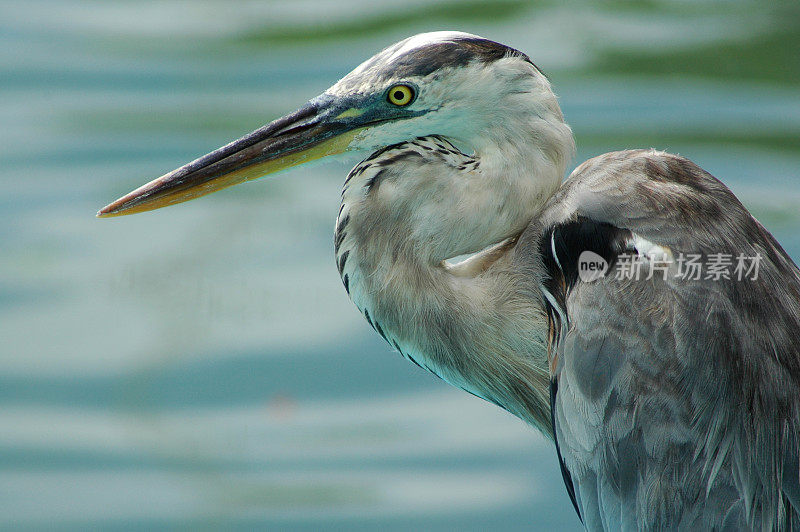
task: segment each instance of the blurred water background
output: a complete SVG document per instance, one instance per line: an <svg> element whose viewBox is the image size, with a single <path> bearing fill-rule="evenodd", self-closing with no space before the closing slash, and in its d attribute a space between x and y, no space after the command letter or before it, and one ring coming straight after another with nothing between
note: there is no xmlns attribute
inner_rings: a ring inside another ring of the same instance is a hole
<svg viewBox="0 0 800 532"><path fill-rule="evenodd" d="M578 141L578 161L614 149L652 146L686 155L726 182L797 260L800 256L800 91L800 12L797 2L651 0L643 2L403 1L75 1L0 3L0 472L0 527L31 527L359 529L578 529L550 444L509 415L420 371L382 343L348 301L333 264L332 228L347 167L337 163L299 169L166 210L113 220L94 220L95 210L140 184L296 108L383 46L422 30L462 29L501 41L527 52L551 78Z"/></svg>

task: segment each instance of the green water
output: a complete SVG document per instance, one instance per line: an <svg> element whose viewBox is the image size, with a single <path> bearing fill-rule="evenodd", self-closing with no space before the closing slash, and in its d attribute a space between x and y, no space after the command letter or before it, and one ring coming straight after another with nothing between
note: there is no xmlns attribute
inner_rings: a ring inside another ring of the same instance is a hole
<svg viewBox="0 0 800 532"><path fill-rule="evenodd" d="M577 161L614 149L651 146L685 154L728 184L795 257L800 257L800 91L800 11L795 2L756 3L739 1L557 2L276 2L7 2L0 5L0 216L0 527L163 527L317 529L578 529L549 444L510 416L423 373L384 346L348 301L333 264L332 228L346 166L333 162L231 189L202 200L142 216L95 220L93 212L121 194L302 104L382 46L419 31L462 28L524 49L551 78L579 144Z"/></svg>

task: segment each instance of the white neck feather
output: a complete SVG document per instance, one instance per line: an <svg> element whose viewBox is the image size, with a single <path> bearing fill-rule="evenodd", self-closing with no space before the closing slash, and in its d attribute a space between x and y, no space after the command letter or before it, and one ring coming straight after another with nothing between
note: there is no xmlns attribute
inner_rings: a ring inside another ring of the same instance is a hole
<svg viewBox="0 0 800 532"><path fill-rule="evenodd" d="M426 136L378 150L352 170L345 183L336 232L336 261L351 298L377 332L405 356L450 383L496 404L550 434L549 383L546 346L547 322L538 288L538 265L516 248L516 239L540 211L561 183L574 143L548 82L531 64L518 58L507 58L481 68L451 74L446 89L455 93L437 94L428 86L427 97L455 103L445 111L430 113L415 123L389 123L360 139L362 149L413 137L412 129L438 131L442 136ZM515 88L490 99L472 83ZM477 252L468 262L449 267L446 259ZM474 155L465 155L449 139L474 149ZM499 75L508 83L493 83Z"/></svg>
<svg viewBox="0 0 800 532"><path fill-rule="evenodd" d="M522 170L517 165L525 153L517 147L507 146L502 157L467 156L442 137L425 137L378 151L353 169L346 180L335 236L337 264L350 297L376 330L406 357L450 383L497 404L549 434L549 383L546 348L547 321L538 297L531 265L521 265L515 249L516 239L556 189L564 169L565 155L555 162L534 148L528 148L529 160L523 160ZM475 251L502 242L453 267L443 260ZM551 175L536 175L544 168Z"/></svg>

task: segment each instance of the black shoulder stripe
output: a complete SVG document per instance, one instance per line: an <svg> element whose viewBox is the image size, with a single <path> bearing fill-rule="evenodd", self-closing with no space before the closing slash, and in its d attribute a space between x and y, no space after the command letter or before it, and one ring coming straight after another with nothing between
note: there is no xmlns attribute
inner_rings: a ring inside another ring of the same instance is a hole
<svg viewBox="0 0 800 532"><path fill-rule="evenodd" d="M558 285L546 286L554 294L572 289L579 280L579 260L582 252L589 251L603 258L608 265L607 272L611 272L618 256L626 250L626 243L632 236L631 231L603 222L597 222L585 217L579 217L575 220L554 226L544 233L539 250L551 280L563 280L562 290L558 290Z"/></svg>
<svg viewBox="0 0 800 532"><path fill-rule="evenodd" d="M569 471L566 466L561 453L558 441L557 435L555 413L555 404L558 388L558 383L556 379L551 379L550 384L550 400L551 420L553 431L553 436L562 476L564 482L570 499L577 514L583 524L582 516L578 505L574 485Z"/></svg>

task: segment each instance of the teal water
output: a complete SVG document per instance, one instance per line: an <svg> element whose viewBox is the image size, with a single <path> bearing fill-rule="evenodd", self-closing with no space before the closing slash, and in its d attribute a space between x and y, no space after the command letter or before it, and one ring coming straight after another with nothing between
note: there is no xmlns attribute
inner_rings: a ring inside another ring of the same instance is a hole
<svg viewBox="0 0 800 532"><path fill-rule="evenodd" d="M198 201L145 215L97 221L93 212L121 194L302 104L385 44L420 31L455 27L500 40L526 51L551 78L578 141L577 161L614 149L651 146L685 154L726 182L796 259L800 256L800 136L799 61L797 10L790 1L765 10L760 4L736 1L623 3L543 2L316 2L33 2L0 4L0 216L0 527L164 527L316 529L578 529L549 444L511 416L420 371L384 346L348 301L333 264L332 228L346 166L338 163L305 168L231 189Z"/></svg>

